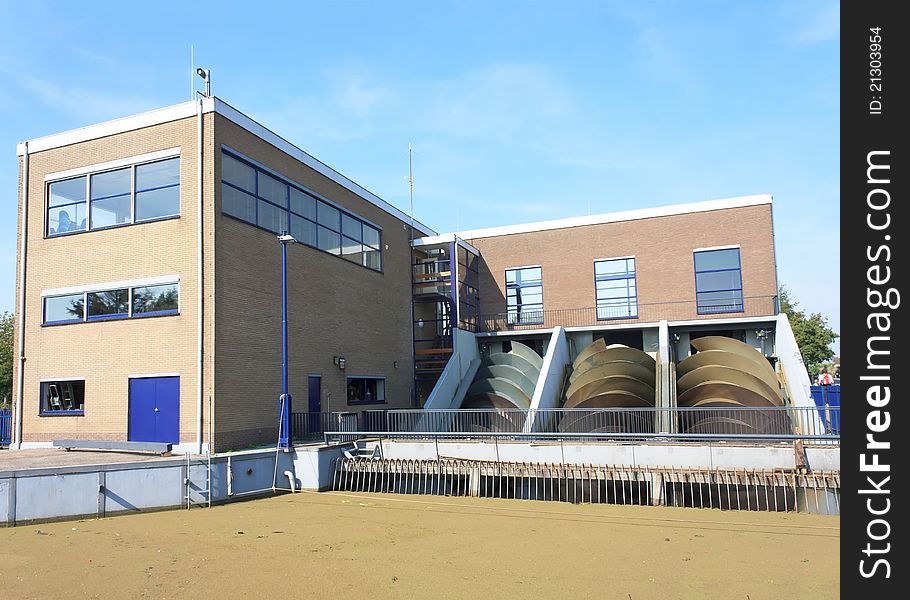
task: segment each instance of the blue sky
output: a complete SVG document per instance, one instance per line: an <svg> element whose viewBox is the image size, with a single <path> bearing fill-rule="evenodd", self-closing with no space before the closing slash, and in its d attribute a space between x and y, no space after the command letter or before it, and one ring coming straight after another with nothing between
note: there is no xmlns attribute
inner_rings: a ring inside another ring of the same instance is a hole
<svg viewBox="0 0 910 600"><path fill-rule="evenodd" d="M415 216L440 232L767 192L774 193L779 277L806 309L823 312L839 330L839 5L835 2L298 2L276 5L204 1L144 4L116 2L80 3L0 0L0 148L6 148L0 169L0 311L13 309L16 247L17 141L190 99L190 45L195 47L196 64L212 68L214 93L397 206L407 210L407 143L414 144Z"/></svg>

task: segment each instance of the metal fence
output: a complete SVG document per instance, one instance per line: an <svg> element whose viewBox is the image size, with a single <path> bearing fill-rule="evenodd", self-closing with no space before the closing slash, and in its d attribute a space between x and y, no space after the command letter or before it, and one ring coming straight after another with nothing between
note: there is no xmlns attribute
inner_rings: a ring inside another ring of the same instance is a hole
<svg viewBox="0 0 910 600"><path fill-rule="evenodd" d="M839 430L832 425L839 422L839 407L829 407L823 411L810 407L786 407L673 408L547 409L483 409L437 410L409 409L360 412L357 431L346 429L337 433L356 434L362 436L408 439L481 439L485 438L535 440L648 441L692 442L717 441L760 443L790 442L800 440L807 444L839 445ZM337 439L335 430L326 429L326 441Z"/></svg>
<svg viewBox="0 0 910 600"><path fill-rule="evenodd" d="M360 426L357 413L349 412L317 413L303 412L291 412L292 422L292 436L295 441L310 441L321 440L326 432L340 433L350 431L357 431Z"/></svg>
<svg viewBox="0 0 910 600"><path fill-rule="evenodd" d="M814 512L824 514L839 514L840 490L839 472L826 471L740 469L736 470L648 467L642 468L625 465L582 465L557 463L499 462L456 459L432 460L354 458L335 459L332 477L332 489L336 491L464 496L608 504L656 505L737 510Z"/></svg>
<svg viewBox="0 0 910 600"><path fill-rule="evenodd" d="M672 321L715 318L719 316L776 316L779 312L779 300L777 295L745 297L740 303L723 306L713 305L709 306L700 305L696 300L642 304L638 304L621 313L606 310L606 307L591 307L564 309L532 310L520 313L513 311L478 315L478 332L518 331L532 329L551 329L557 326L570 327L579 327L612 324L651 322L666 320Z"/></svg>
<svg viewBox="0 0 910 600"><path fill-rule="evenodd" d="M9 446L11 442L12 424L12 412L8 409L0 409L0 446Z"/></svg>

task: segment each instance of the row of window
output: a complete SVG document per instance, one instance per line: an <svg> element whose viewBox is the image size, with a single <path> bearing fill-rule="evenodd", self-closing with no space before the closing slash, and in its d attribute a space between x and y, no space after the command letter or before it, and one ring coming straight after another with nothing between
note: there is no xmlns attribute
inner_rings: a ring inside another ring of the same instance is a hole
<svg viewBox="0 0 910 600"><path fill-rule="evenodd" d="M696 288L696 302L698 314L715 314L744 311L740 255L739 247L694 252ZM600 259L594 262L596 310L598 320L638 318L638 312L635 258ZM509 324L539 324L544 322L542 282L542 270L540 266L506 269L506 286L507 320Z"/></svg>
<svg viewBox="0 0 910 600"><path fill-rule="evenodd" d="M275 233L287 232L299 242L338 256L373 270L381 271L381 234L379 229L290 183L279 179L228 153L222 151L222 212L226 214Z"/></svg>
<svg viewBox="0 0 910 600"><path fill-rule="evenodd" d="M138 164L92 174L87 174L48 183L47 198L46 235L50 237L142 222L177 216L180 212L179 157Z"/></svg>
<svg viewBox="0 0 910 600"><path fill-rule="evenodd" d="M44 381L40 383L40 415L83 415L85 407L85 380L74 380ZM385 389L385 379L373 377L347 377L347 402L352 405L361 404L381 404L386 403Z"/></svg>
<svg viewBox="0 0 910 600"><path fill-rule="evenodd" d="M63 295L50 296L44 297L42 322L46 325L102 320L133 318L173 314L178 314L179 300L178 283L142 286L98 291L89 291Z"/></svg>

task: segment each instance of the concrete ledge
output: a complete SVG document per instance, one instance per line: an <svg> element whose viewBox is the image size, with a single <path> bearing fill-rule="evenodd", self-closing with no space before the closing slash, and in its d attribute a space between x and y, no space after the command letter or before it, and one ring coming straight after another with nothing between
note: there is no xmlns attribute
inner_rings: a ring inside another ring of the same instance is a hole
<svg viewBox="0 0 910 600"><path fill-rule="evenodd" d="M53 440L53 446L63 448L67 450L76 449L113 450L132 452L144 452L160 454L165 454L170 453L172 449L172 445L168 443L128 441L90 440L66 439Z"/></svg>

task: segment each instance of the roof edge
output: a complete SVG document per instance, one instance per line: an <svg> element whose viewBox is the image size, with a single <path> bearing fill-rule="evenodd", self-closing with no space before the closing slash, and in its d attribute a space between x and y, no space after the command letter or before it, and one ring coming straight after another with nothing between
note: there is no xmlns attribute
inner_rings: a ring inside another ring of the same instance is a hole
<svg viewBox="0 0 910 600"><path fill-rule="evenodd" d="M769 204L773 204L773 195L769 193L744 196L631 210L594 215L536 222L454 232L457 236L467 240L559 229L627 221L745 207Z"/></svg>

